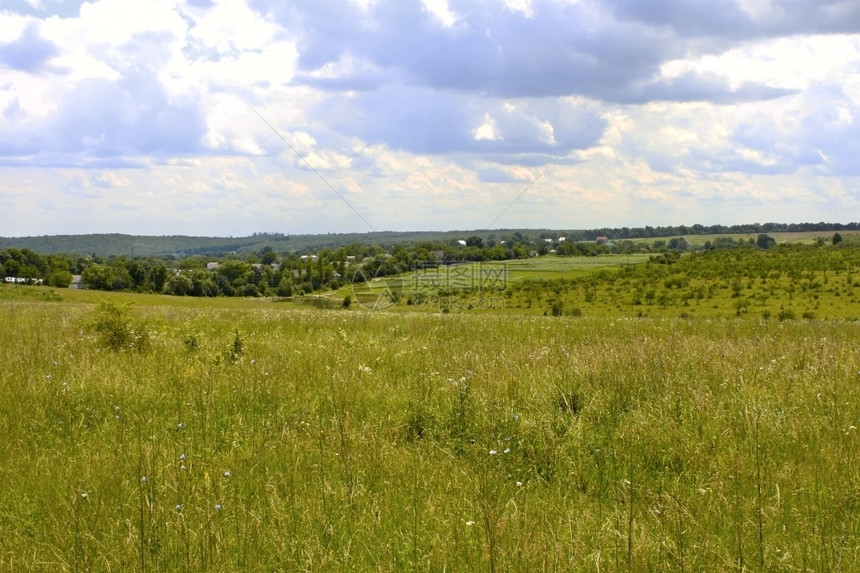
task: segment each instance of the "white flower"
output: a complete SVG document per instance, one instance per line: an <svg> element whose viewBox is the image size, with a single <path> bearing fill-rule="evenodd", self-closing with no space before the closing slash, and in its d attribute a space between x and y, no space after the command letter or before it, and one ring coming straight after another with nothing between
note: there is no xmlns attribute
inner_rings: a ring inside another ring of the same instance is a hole
<svg viewBox="0 0 860 573"><path fill-rule="evenodd" d="M183 454L181 454L179 458L181 462L186 460L186 456L183 452Z"/></svg>
<svg viewBox="0 0 860 573"><path fill-rule="evenodd" d="M140 481L142 482L140 483L145 483L147 482L147 478L146 476L142 476Z"/></svg>
<svg viewBox="0 0 860 573"><path fill-rule="evenodd" d="M231 474L229 470L224 472L224 477L228 478L232 475Z"/></svg>
<svg viewBox="0 0 860 573"><path fill-rule="evenodd" d="M494 449L492 449L489 451L489 455L496 455L497 453L498 452Z"/></svg>
<svg viewBox="0 0 860 573"><path fill-rule="evenodd" d="M216 511L220 511L222 508L221 504L215 504L215 509Z"/></svg>
<svg viewBox="0 0 860 573"><path fill-rule="evenodd" d="M468 526L471 526L475 524L475 522L470 520L471 521L467 521L464 523Z"/></svg>
<svg viewBox="0 0 860 573"><path fill-rule="evenodd" d="M81 496L83 499L87 499L88 498L88 494L87 492L83 492L81 495Z"/></svg>

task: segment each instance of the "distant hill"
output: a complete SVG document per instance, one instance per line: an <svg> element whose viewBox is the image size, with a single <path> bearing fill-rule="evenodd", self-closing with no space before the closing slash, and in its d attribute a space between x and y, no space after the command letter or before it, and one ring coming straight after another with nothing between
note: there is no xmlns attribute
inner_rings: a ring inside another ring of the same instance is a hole
<svg viewBox="0 0 860 573"><path fill-rule="evenodd" d="M41 254L61 253L82 255L144 257L160 256L181 258L199 255L215 257L232 253L245 253L258 252L267 247L279 252L311 252L324 248L336 248L356 243L364 245L379 245L389 250L395 244L426 242L447 242L459 240L475 235L485 240L498 240L517 235L522 238L538 239L565 236L569 241L594 240L600 235L616 240L680 236L741 233L746 234L768 233L858 231L860 227L858 223L821 223L758 223L726 226L722 225L706 225L623 228L606 228L582 230L517 229L478 230L348 233L334 233L314 235L290 235L279 233L259 233L246 237L199 237L175 235L163 236L148 236L117 234L61 235L0 238L0 248L27 248Z"/></svg>
<svg viewBox="0 0 860 573"><path fill-rule="evenodd" d="M149 236L114 234L61 235L0 238L0 249L11 248L26 248L41 254L61 253L82 255L143 257L162 256L183 258L198 255L218 256L233 253L244 253L257 252L268 246L278 252L299 252L338 247L356 243L389 247L399 243L458 239L466 236L463 231L445 232L387 232L303 235L289 235L274 233L261 233L246 237Z"/></svg>
<svg viewBox="0 0 860 573"><path fill-rule="evenodd" d="M525 236L537 236L542 233L554 236L558 231L534 230L496 230L492 231L448 231L436 232L424 231L404 232L334 233L315 235L288 235L276 233L261 233L245 237L142 236L136 235L112 234L62 235L0 238L0 248L27 248L41 254L63 253L68 254L108 256L148 257L152 256L185 257L199 255L217 256L232 253L245 253L258 252L267 246L278 252L310 252L325 248L336 248L356 243L364 245L379 245L386 248L402 243L414 243L426 241L455 241L473 235L478 235L485 239L491 236L502 237L518 232Z"/></svg>

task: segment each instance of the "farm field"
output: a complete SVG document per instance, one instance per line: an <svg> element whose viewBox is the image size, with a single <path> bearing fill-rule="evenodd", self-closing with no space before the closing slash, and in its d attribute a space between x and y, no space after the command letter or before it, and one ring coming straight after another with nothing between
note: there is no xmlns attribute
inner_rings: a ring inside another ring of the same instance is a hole
<svg viewBox="0 0 860 573"><path fill-rule="evenodd" d="M851 320L768 320L753 312L730 318L555 316L348 310L322 310L253 301L52 291L35 289L0 289L0 357L5 365L0 374L0 570L25 571L338 571L351 570L398 571L847 571L860 569L860 392L859 325Z"/></svg>
<svg viewBox="0 0 860 573"><path fill-rule="evenodd" d="M329 296L330 306L338 306L344 296L353 296L362 307L418 311L604 317L728 318L753 316L767 320L804 319L860 319L860 247L852 244L838 247L791 244L765 250L751 247L678 254L670 251L656 254L609 255L597 257L563 257L549 256L501 263L485 262L413 272L396 277L382 277L362 284L346 286Z"/></svg>

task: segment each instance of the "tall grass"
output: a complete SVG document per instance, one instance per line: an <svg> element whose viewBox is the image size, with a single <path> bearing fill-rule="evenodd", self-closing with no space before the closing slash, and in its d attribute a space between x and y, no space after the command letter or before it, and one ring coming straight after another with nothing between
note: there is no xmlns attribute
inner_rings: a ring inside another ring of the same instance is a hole
<svg viewBox="0 0 860 573"><path fill-rule="evenodd" d="M0 570L101 571L129 570L380 571L848 571L860 569L860 511L858 326L850 322L547 318L293 310L267 307L256 310L137 306L125 319L147 332L147 346L111 348L93 325L100 307L6 300L0 308L0 432Z"/></svg>

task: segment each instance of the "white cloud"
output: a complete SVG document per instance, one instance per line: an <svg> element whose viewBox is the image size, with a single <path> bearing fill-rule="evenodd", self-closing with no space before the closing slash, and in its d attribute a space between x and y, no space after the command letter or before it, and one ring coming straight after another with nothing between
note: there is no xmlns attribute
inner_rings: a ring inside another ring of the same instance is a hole
<svg viewBox="0 0 860 573"><path fill-rule="evenodd" d="M533 14L533 8L531 0L503 0L506 8L512 11L521 12L524 16L529 17Z"/></svg>
<svg viewBox="0 0 860 573"><path fill-rule="evenodd" d="M475 140L496 140L500 139L495 121L489 114L485 114L483 123L477 128L476 127L474 136Z"/></svg>
<svg viewBox="0 0 860 573"><path fill-rule="evenodd" d="M457 16L451 11L447 0L422 0L422 3L425 9L432 14L446 27L451 27L457 20Z"/></svg>
<svg viewBox="0 0 860 573"><path fill-rule="evenodd" d="M191 42L199 42L204 46L214 49L219 56L229 56L239 54L245 51L258 49L271 44L278 32L278 28L253 11L246 3L240 0L216 0L213 6L205 10L194 13L194 24L188 35Z"/></svg>
<svg viewBox="0 0 860 573"><path fill-rule="evenodd" d="M812 84L824 81L831 77L844 75L846 67L857 61L860 54L860 40L857 36L837 35L833 36L800 36L774 39L741 46L716 54L687 59L678 59L667 62L661 66L662 76L669 78L677 78L688 72L712 73L728 78L732 87L736 88L748 82L762 82L770 86L791 89L806 89Z"/></svg>

